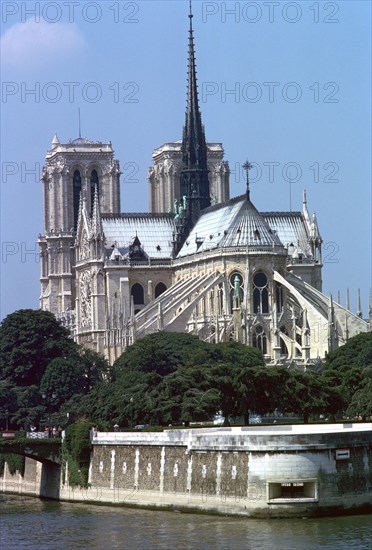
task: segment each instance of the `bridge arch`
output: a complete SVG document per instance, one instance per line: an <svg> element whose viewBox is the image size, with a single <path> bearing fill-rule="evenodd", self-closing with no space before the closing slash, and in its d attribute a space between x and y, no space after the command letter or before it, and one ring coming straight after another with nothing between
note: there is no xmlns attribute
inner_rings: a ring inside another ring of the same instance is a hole
<svg viewBox="0 0 372 550"><path fill-rule="evenodd" d="M58 499L60 494L61 478L61 443L49 441L42 444L40 442L36 443L31 440L30 442L26 441L9 441L0 443L0 454L16 454L40 463L40 467L37 467L38 475L36 476L35 483L37 485L36 494L41 497L53 499ZM10 489L9 492L15 492Z"/></svg>

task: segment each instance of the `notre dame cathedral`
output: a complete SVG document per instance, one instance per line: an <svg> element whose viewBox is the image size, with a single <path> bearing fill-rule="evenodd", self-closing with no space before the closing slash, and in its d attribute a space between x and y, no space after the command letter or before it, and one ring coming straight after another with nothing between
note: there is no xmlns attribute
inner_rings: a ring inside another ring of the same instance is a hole
<svg viewBox="0 0 372 550"><path fill-rule="evenodd" d="M77 342L105 355L112 362L135 340L155 331L187 331L209 342L236 340L260 348L268 363L312 364L352 336L369 329L369 324L361 318L361 312L354 314L322 293L322 240L315 215L309 216L305 192L301 212L258 212L251 200L249 185L249 162L245 164L247 187L245 195L229 199L229 166L225 160L222 143L207 143L199 109L192 21L190 13L187 107L182 141L163 144L153 152L153 166L149 171L149 213L120 213L120 163L114 157L112 144L79 138L63 145L55 135L47 155L42 177L44 192L44 235L39 237L41 261L41 308L52 312L69 328Z"/></svg>

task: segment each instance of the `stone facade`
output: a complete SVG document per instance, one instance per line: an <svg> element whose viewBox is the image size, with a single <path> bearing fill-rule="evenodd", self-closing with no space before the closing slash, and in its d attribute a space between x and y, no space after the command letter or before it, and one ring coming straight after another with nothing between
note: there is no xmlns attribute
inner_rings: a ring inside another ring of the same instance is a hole
<svg viewBox="0 0 372 550"><path fill-rule="evenodd" d="M349 425L296 426L213 429L206 430L170 431L159 434L112 434L100 433L94 438L90 481L94 487L115 490L116 498L124 502L163 507L174 506L200 510L260 517L312 516L333 513L372 509L371 471L372 467L372 424Z"/></svg>

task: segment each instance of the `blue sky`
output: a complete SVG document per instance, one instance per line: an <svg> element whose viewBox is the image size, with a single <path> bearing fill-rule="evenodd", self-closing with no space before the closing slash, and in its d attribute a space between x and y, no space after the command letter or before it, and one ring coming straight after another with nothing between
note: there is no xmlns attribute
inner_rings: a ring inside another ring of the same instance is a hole
<svg viewBox="0 0 372 550"><path fill-rule="evenodd" d="M208 140L222 142L231 168L231 197L245 192L241 164L248 158L257 165L252 174L252 199L259 211L286 210L301 210L303 188L307 190L309 211L316 211L324 245L323 292L336 296L340 289L342 305L349 286L352 309L356 309L357 288L361 288L364 317L368 315L368 298L371 279L371 5L369 1L307 2L211 2L194 1L194 24L201 110ZM81 112L82 135L91 140L111 141L122 168L121 211L148 211L147 175L153 149L166 142L181 139L186 97L188 2L182 0L122 2L112 0L97 2L2 2L1 199L1 230L2 252L1 317L21 308L38 308L39 270L36 240L43 227L41 170L55 130L61 142L78 137L78 108Z"/></svg>

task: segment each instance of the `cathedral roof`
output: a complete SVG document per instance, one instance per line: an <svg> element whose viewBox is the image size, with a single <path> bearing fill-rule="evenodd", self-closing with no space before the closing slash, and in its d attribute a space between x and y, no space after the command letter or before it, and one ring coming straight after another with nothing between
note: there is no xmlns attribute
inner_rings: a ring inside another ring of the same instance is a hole
<svg viewBox="0 0 372 550"><path fill-rule="evenodd" d="M289 247L293 245L292 250L300 248L307 255L309 252L309 236L306 221L303 216L302 212L261 212L261 214L266 221L277 234L284 246Z"/></svg>
<svg viewBox="0 0 372 550"><path fill-rule="evenodd" d="M105 245L107 249L114 247L118 249L123 257L129 256L130 248L137 236L141 244L142 249L146 258L162 259L163 258L171 258L173 249L172 244L174 228L174 220L172 215L164 214L158 214L138 213L132 214L111 215L103 215L102 220L103 229L106 241Z"/></svg>
<svg viewBox="0 0 372 550"><path fill-rule="evenodd" d="M203 210L196 224L189 235L178 255L180 257L215 248L246 247L252 248L267 247L283 247L281 240L250 201L245 195L232 199L225 203L208 208Z"/></svg>

